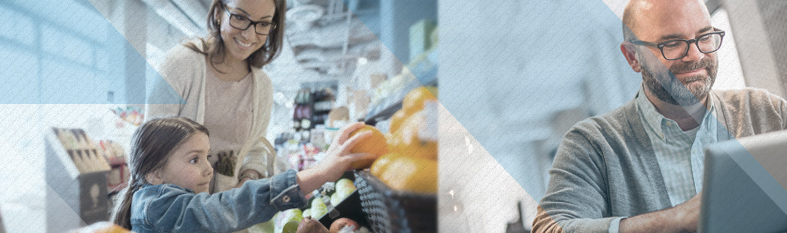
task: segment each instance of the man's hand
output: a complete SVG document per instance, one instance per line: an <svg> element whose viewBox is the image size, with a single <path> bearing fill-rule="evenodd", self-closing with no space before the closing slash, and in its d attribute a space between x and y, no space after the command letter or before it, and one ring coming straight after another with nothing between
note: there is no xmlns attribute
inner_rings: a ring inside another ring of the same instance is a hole
<svg viewBox="0 0 787 233"><path fill-rule="evenodd" d="M700 211L701 193L697 193L694 197L683 203L674 207L658 211L627 218L620 221L620 225L619 232L697 232L698 220Z"/></svg>
<svg viewBox="0 0 787 233"><path fill-rule="evenodd" d="M682 226L684 232L695 232L697 231L699 215L700 214L701 196L702 193L700 192L693 197L687 201L675 207L676 209L680 209L677 213L684 215L679 218L682 222L681 226Z"/></svg>

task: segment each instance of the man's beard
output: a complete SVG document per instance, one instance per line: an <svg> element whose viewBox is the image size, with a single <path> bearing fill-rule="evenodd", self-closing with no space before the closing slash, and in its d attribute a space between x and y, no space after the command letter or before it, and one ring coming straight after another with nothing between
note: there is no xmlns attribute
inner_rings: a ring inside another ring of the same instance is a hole
<svg viewBox="0 0 787 233"><path fill-rule="evenodd" d="M708 95L715 80L717 72L717 60L710 57L706 57L698 62L686 63L677 63L670 67L670 72L666 74L660 74L658 79L648 68L641 64L643 78L645 85L651 92L654 96L663 101L675 105L689 106L697 103ZM707 75L701 75L686 77L686 83L689 84L693 81L703 82L702 86L689 85L688 87L678 80L674 73L694 70L703 68L707 71Z"/></svg>

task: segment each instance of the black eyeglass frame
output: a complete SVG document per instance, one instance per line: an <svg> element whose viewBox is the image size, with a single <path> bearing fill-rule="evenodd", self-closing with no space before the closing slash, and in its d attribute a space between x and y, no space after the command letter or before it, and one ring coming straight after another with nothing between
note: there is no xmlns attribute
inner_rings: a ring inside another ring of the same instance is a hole
<svg viewBox="0 0 787 233"><path fill-rule="evenodd" d="M243 15L232 13L229 9L230 7L225 4L222 4L225 11L225 12L229 14L229 25L234 28L241 30L246 30L253 25L254 25L255 29L254 30L256 34L261 35L269 35L276 27L276 23L274 22L258 21L254 21L247 17ZM249 24L244 28L239 27L232 24L232 17L236 17L234 16L239 16L244 18L247 21L249 21ZM257 31L257 26L263 24L270 24L270 28L266 34L263 34Z"/></svg>
<svg viewBox="0 0 787 233"><path fill-rule="evenodd" d="M721 47L725 33L724 31L713 27L714 31L709 33L704 34L694 39L687 40L683 39L676 39L665 41L660 43L656 43L638 40L633 40L629 41L630 43L652 47L658 48L661 52L662 56L667 60L676 60L681 59L687 55L690 48L691 44L695 44L700 52L706 54L714 52L721 48ZM684 41L687 45L686 50L682 56L673 59L667 58L663 50L666 44L675 42L677 41ZM720 35L720 39L717 48L711 51L703 51L698 44L701 38L714 34Z"/></svg>

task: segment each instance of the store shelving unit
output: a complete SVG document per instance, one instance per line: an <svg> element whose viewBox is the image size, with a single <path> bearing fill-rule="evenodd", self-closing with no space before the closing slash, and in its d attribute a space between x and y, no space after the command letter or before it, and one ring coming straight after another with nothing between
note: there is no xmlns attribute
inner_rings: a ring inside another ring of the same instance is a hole
<svg viewBox="0 0 787 233"><path fill-rule="evenodd" d="M428 61L419 63L413 66L411 70L412 73L416 78L408 82L403 88L387 97L380 103L370 108L367 115L364 119L365 124L374 125L378 122L389 118L398 110L402 108L402 101L407 93L420 86L437 86L438 78L438 66L431 62L436 61L437 49L436 49L429 53Z"/></svg>
<svg viewBox="0 0 787 233"><path fill-rule="evenodd" d="M107 221L109 210L108 199L107 174L110 170L109 164L93 142L82 129L63 129L53 128L46 136L45 140L46 148L46 183L52 188L47 189L46 197L48 232L59 232L65 229L74 229L100 221Z"/></svg>
<svg viewBox="0 0 787 233"><path fill-rule="evenodd" d="M437 232L437 194L417 193L392 189L368 171L356 171L355 184L360 195L360 200L363 211L367 216L367 221L374 232L382 233L389 232ZM421 86L437 86L438 82L437 49L433 49L407 67L415 78L407 82L404 86L388 96L371 108L364 120L366 124L375 125L379 122L388 120L394 114L402 108L403 100L408 93Z"/></svg>
<svg viewBox="0 0 787 233"><path fill-rule="evenodd" d="M294 56L301 66L332 78L349 77L343 81L356 80L377 74L391 75L401 73L374 90L360 90L356 87L347 88L354 96L348 103L356 104L353 113L365 112L360 115L352 113L353 120L363 120L366 124L376 126L382 133L387 131L391 116L401 109L403 101L407 94L421 86L438 86L438 55L436 30L437 16L437 1L431 0L373 1L311 0L298 0L288 12L288 19L293 21L290 28L299 28L303 30L291 30L287 37L294 52ZM417 193L392 189L367 171L355 171L356 192L334 208L341 215L319 219L326 227L337 217L345 215L362 225L371 228L373 232L437 232L437 195ZM357 66L366 64L364 70L374 66L375 71L353 73ZM311 102L312 114L319 114L316 102ZM316 125L324 119L310 118L312 125ZM378 86L377 80L371 78L370 86ZM350 11L354 16L341 14ZM408 12L405 16L396 12ZM344 87L336 91L345 91Z"/></svg>

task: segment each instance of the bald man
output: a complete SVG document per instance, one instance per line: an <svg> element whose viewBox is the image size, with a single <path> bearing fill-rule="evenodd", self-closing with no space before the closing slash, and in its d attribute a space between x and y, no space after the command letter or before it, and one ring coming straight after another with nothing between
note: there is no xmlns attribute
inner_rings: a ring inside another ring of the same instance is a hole
<svg viewBox="0 0 787 233"><path fill-rule="evenodd" d="M716 52L724 39L724 32L711 26L709 11L702 0L632 0L627 6L623 16L624 40L619 47L633 70L642 74L642 86L633 100L605 115L587 119L577 124L565 135L554 161L547 191L539 206L539 213L533 224L533 232L695 232L697 228L703 172L704 147L715 142L780 130L787 128L787 101L760 89L748 89L728 91L712 91L718 65Z"/></svg>

